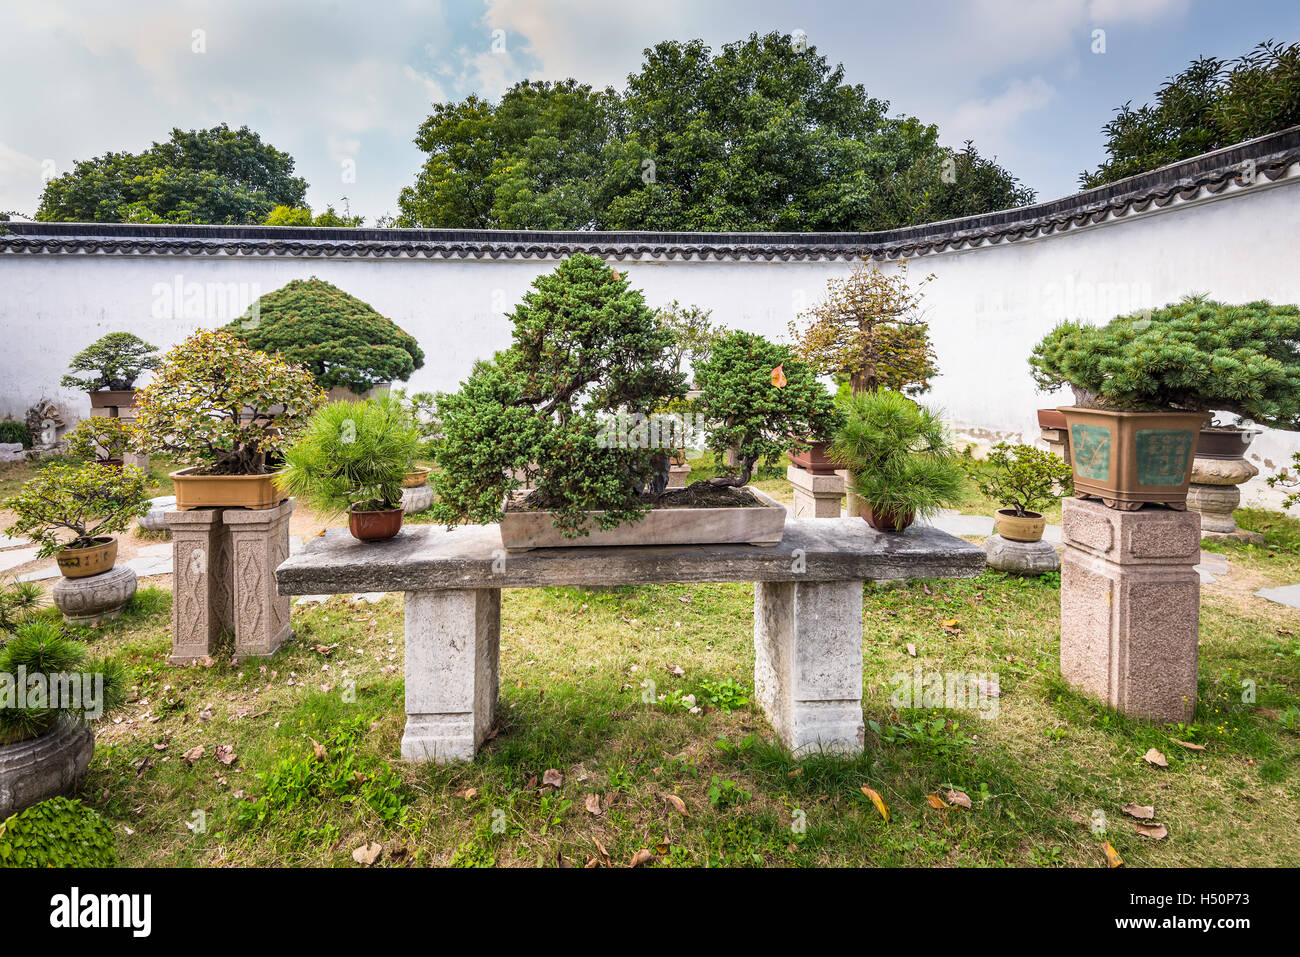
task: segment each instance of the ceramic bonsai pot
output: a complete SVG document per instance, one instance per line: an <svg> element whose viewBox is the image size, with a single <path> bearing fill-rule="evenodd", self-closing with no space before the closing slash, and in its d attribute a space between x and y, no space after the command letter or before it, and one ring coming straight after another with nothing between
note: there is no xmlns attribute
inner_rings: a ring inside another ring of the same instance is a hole
<svg viewBox="0 0 1300 957"><path fill-rule="evenodd" d="M94 733L84 721L63 717L51 730L38 737L9 744L0 744L0 820L46 799L73 791L85 774L94 751Z"/></svg>
<svg viewBox="0 0 1300 957"><path fill-rule="evenodd" d="M787 456L790 462L796 466L805 469L815 475L834 475L841 466L828 457L829 442L812 442L808 448L800 452L788 451Z"/></svg>
<svg viewBox="0 0 1300 957"><path fill-rule="evenodd" d="M427 482L430 471L430 467L416 466L411 471L406 474L401 483L403 488L415 488L425 486Z"/></svg>
<svg viewBox="0 0 1300 957"><path fill-rule="evenodd" d="M910 510L902 511L891 509L874 509L864 500L859 499L859 515L874 528L883 532L898 533L907 529L914 521L914 512Z"/></svg>
<svg viewBox="0 0 1300 957"><path fill-rule="evenodd" d="M389 539L397 535L402 526L404 509L400 507L395 509L376 511L358 511L348 510L349 530L354 537L363 542L373 542Z"/></svg>
<svg viewBox="0 0 1300 957"><path fill-rule="evenodd" d="M1067 419L1076 497L1101 499L1108 507L1134 511L1146 504L1160 504L1184 510L1199 431L1209 417L1207 413L1170 411L1150 412L1122 412L1073 406L1059 409Z"/></svg>
<svg viewBox="0 0 1300 957"><path fill-rule="evenodd" d="M752 486L726 490L739 497L735 507L665 508L652 509L641 521L604 530L595 526L594 519L602 513L595 511L587 513L594 520L586 536L567 538L554 525L554 512L542 510L505 510L500 525L503 544L507 550L523 550L542 547L571 547L748 543L758 545L775 545L782 539L787 511L783 505ZM752 495L749 505L740 505L739 495ZM517 500L528 494L525 489L515 493Z"/></svg>
<svg viewBox="0 0 1300 957"><path fill-rule="evenodd" d="M92 409L133 407L135 405L136 389L126 390L101 390L88 393Z"/></svg>
<svg viewBox="0 0 1300 957"><path fill-rule="evenodd" d="M254 509L273 508L288 498L275 484L273 473L261 475L201 475L192 467L170 473L169 477L173 480L177 510L223 507L238 507Z"/></svg>
<svg viewBox="0 0 1300 957"><path fill-rule="evenodd" d="M78 548L64 548L55 553L57 566L62 575L67 578L84 578L107 572L114 567L118 545L116 537L101 536L94 539L94 545Z"/></svg>
<svg viewBox="0 0 1300 957"><path fill-rule="evenodd" d="M124 459L118 458L110 458L108 459L99 459L98 464L105 467L116 468L122 468L124 464Z"/></svg>
<svg viewBox="0 0 1300 957"><path fill-rule="evenodd" d="M1196 458L1233 459L1243 457L1253 440L1263 430L1255 429L1203 429L1199 432L1195 454Z"/></svg>
<svg viewBox="0 0 1300 957"><path fill-rule="evenodd" d="M995 519L996 533L1003 538L1012 541L1030 543L1041 541L1045 530L1045 520L1042 514L1027 510L1023 516L1018 516L1014 508L996 510Z"/></svg>
<svg viewBox="0 0 1300 957"><path fill-rule="evenodd" d="M1062 430L1066 430L1066 423L1065 416L1057 408L1037 409L1037 420L1040 427L1044 429Z"/></svg>

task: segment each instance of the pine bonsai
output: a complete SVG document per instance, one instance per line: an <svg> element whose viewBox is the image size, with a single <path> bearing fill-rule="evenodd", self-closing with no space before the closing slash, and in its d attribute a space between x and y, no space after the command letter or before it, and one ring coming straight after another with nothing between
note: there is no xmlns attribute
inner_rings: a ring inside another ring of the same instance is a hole
<svg viewBox="0 0 1300 957"><path fill-rule="evenodd" d="M531 479L528 506L557 512L555 525L571 537L588 533L588 511L603 511L598 523L603 529L642 518L649 507L643 489L668 468L666 453L633 442L630 446L607 442L606 417L624 411L645 414L684 394L683 376L674 368L669 350L673 340L625 277L596 257L579 253L563 261L554 272L537 278L512 314L513 344L489 361L479 361L457 393L440 395L436 406L443 433L434 458L440 469L432 477L435 516L448 524L496 522L506 496Z"/></svg>
<svg viewBox="0 0 1300 957"><path fill-rule="evenodd" d="M379 383L405 381L424 364L424 355L415 339L369 305L327 282L313 277L308 280L294 280L278 290L261 297L245 315L227 327L249 347L270 353L279 353L284 359L308 367L321 389L343 387L361 395Z"/></svg>
<svg viewBox="0 0 1300 957"><path fill-rule="evenodd" d="M797 358L789 347L777 345L760 336L741 331L728 332L714 343L708 358L696 371L696 381L702 393L695 401L695 411L709 423L707 444L720 461L728 451L736 452L736 472L697 483L738 487L748 484L757 463L765 457L779 455L788 449L805 450L809 436L829 436L843 423L832 396L817 379L811 367Z"/></svg>
<svg viewBox="0 0 1300 957"><path fill-rule="evenodd" d="M1014 509L1017 517L1024 517L1027 512L1040 512L1061 497L1072 492L1072 468L1054 453L1023 444L1013 445L1003 442L992 447L985 462L973 465L972 470L978 477L979 490L1006 509Z"/></svg>
<svg viewBox="0 0 1300 957"><path fill-rule="evenodd" d="M63 377L61 384L66 388L92 392L104 390L131 390L140 373L157 368L158 360L153 354L157 348L128 332L114 332L106 335L75 355L70 365L71 373ZM83 377L83 373L91 373L90 377Z"/></svg>
<svg viewBox="0 0 1300 957"><path fill-rule="evenodd" d="M1195 295L1163 308L1117 317L1103 327L1065 321L1038 343L1029 361L1037 385L1048 392L1069 383L1084 402L1102 408L1122 410L1226 411L1287 431L1300 429L1300 309L1293 305L1276 306L1261 300L1236 307Z"/></svg>

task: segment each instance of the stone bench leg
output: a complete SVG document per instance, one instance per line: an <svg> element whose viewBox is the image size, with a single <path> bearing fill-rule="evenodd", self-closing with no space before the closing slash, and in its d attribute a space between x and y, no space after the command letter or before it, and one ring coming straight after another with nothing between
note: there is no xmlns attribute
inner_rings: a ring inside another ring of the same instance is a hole
<svg viewBox="0 0 1300 957"><path fill-rule="evenodd" d="M757 582L754 589L755 695L783 744L798 756L821 751L849 755L860 754L864 745L862 698L862 581L829 582Z"/></svg>
<svg viewBox="0 0 1300 957"><path fill-rule="evenodd" d="M494 723L497 702L500 623L500 589L457 589L405 593L405 705L407 721L400 751L404 760L445 762L472 759Z"/></svg>

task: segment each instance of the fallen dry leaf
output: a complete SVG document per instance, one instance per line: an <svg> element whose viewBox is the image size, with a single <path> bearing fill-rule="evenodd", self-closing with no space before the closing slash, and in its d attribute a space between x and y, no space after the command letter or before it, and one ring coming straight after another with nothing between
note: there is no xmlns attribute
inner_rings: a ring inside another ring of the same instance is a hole
<svg viewBox="0 0 1300 957"><path fill-rule="evenodd" d="M917 650L915 645L909 642L906 646L906 650L909 656L913 657L917 657Z"/></svg>
<svg viewBox="0 0 1300 957"><path fill-rule="evenodd" d="M641 866L652 861L654 857L653 851L644 848L637 851L630 862L629 867L634 868Z"/></svg>
<svg viewBox="0 0 1300 957"><path fill-rule="evenodd" d="M1132 817L1143 820L1150 820L1154 818L1154 806L1145 806L1132 803L1123 806L1122 811Z"/></svg>
<svg viewBox="0 0 1300 957"><path fill-rule="evenodd" d="M955 618L944 619L941 625L942 628L947 632L955 634L960 632L960 627L959 620Z"/></svg>
<svg viewBox="0 0 1300 957"><path fill-rule="evenodd" d="M939 809L944 809L950 806L936 794L927 794L927 801L932 808Z"/></svg>
<svg viewBox="0 0 1300 957"><path fill-rule="evenodd" d="M600 840L593 836L592 839L607 867L610 863L610 856L606 848Z"/></svg>
<svg viewBox="0 0 1300 957"><path fill-rule="evenodd" d="M665 801L670 804L680 813L684 816L688 817L690 816L684 802L679 796L665 793L662 796Z"/></svg>
<svg viewBox="0 0 1300 957"><path fill-rule="evenodd" d="M378 859L382 853L383 848L381 844L377 843L368 843L353 850L352 854L352 858L358 863L368 867L374 864Z"/></svg>
<svg viewBox="0 0 1300 957"><path fill-rule="evenodd" d="M234 751L232 746L226 745L218 745L215 749L214 755L217 761L224 765L228 766L232 764L237 760L237 756Z"/></svg>
<svg viewBox="0 0 1300 957"><path fill-rule="evenodd" d="M477 788L468 788L454 793L454 796L467 800L472 799L477 793Z"/></svg>
<svg viewBox="0 0 1300 957"><path fill-rule="evenodd" d="M191 766L202 757L205 752L204 745L197 745L183 753L183 757Z"/></svg>
<svg viewBox="0 0 1300 957"><path fill-rule="evenodd" d="M551 786L559 789L563 783L564 777L562 773L555 769L547 769L543 775L542 782L543 786Z"/></svg>
<svg viewBox="0 0 1300 957"><path fill-rule="evenodd" d="M1204 751L1206 750L1205 746L1198 744L1177 739L1171 739L1176 744L1193 751Z"/></svg>
<svg viewBox="0 0 1300 957"><path fill-rule="evenodd" d="M1134 823L1135 829L1139 835L1155 840L1162 840L1168 836L1168 829L1164 824L1153 822L1151 823Z"/></svg>
<svg viewBox="0 0 1300 957"><path fill-rule="evenodd" d="M1104 845L1104 849L1108 863L1108 867L1113 868L1122 867L1124 862L1118 853L1108 841Z"/></svg>
<svg viewBox="0 0 1300 957"><path fill-rule="evenodd" d="M885 822L889 822L890 814L888 806L878 792L866 786L862 786L861 790L873 803Z"/></svg>
<svg viewBox="0 0 1300 957"><path fill-rule="evenodd" d="M1166 757L1159 751L1153 747L1149 749L1144 756L1144 759L1150 764L1161 767L1168 767L1168 763Z"/></svg>
<svg viewBox="0 0 1300 957"><path fill-rule="evenodd" d="M972 809L972 803L969 795L962 791L953 789L949 789L944 792L944 799L951 805L958 806L967 809Z"/></svg>
<svg viewBox="0 0 1300 957"><path fill-rule="evenodd" d="M590 857L587 862L585 866L586 869L597 868L600 864L599 860L595 857Z"/></svg>
<svg viewBox="0 0 1300 957"><path fill-rule="evenodd" d="M314 757L319 760L326 760L328 756L328 753L324 746L322 745L313 738L309 738L313 746Z"/></svg>
<svg viewBox="0 0 1300 957"><path fill-rule="evenodd" d="M684 677L685 671L679 666L674 664L667 666L667 671L677 677Z"/></svg>
<svg viewBox="0 0 1300 957"><path fill-rule="evenodd" d="M594 815L599 815L601 812L601 796L597 793L588 793L585 798L585 807L588 812Z"/></svg>

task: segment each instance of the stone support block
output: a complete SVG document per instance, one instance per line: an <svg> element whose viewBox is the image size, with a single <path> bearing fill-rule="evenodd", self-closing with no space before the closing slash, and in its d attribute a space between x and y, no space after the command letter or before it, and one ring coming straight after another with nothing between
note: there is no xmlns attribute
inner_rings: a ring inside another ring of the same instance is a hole
<svg viewBox="0 0 1300 957"><path fill-rule="evenodd" d="M820 751L851 755L860 753L865 743L862 704L862 581L799 582L756 582L754 620L755 666L755 695L781 741L796 757Z"/></svg>
<svg viewBox="0 0 1300 957"><path fill-rule="evenodd" d="M1112 509L1092 500L1065 499L1063 503L1060 665L1063 679L1127 715L1158 722L1190 721L1196 704L1200 579L1194 567L1200 559L1200 514L1149 506L1130 512Z"/></svg>
<svg viewBox="0 0 1300 957"><path fill-rule="evenodd" d="M290 499L277 506L266 509L227 508L223 510L222 521L229 538L230 577L233 585L233 625L236 657L265 656L276 652L291 633L289 597L278 594L274 574L276 569L289 555L289 522L296 500Z"/></svg>
<svg viewBox="0 0 1300 957"><path fill-rule="evenodd" d="M138 582L136 573L129 567L119 565L105 572L82 578L59 578L52 587L52 601L63 614L65 622L82 626L93 626L118 617L123 607L137 591Z"/></svg>
<svg viewBox="0 0 1300 957"><path fill-rule="evenodd" d="M787 478L794 490L793 514L797 518L841 518L841 502L845 489L844 479L838 474L819 475L790 464L787 468Z"/></svg>
<svg viewBox="0 0 1300 957"><path fill-rule="evenodd" d="M433 504L434 496L433 488L426 484L421 486L402 489L402 507L407 514L414 514L425 511Z"/></svg>
<svg viewBox="0 0 1300 957"><path fill-rule="evenodd" d="M1201 514L1201 538L1217 539L1232 539L1249 542L1262 542L1263 535L1237 528L1233 512L1240 504L1241 495L1238 486L1258 474L1258 468L1243 457L1225 459L1199 457L1194 459L1187 501L1188 508Z"/></svg>
<svg viewBox="0 0 1300 957"><path fill-rule="evenodd" d="M689 483L689 477L693 469L687 464L681 465L670 465L669 478L667 488L685 488Z"/></svg>
<svg viewBox="0 0 1300 957"><path fill-rule="evenodd" d="M1050 543L1040 540L1036 542L1023 542L1006 539L997 534L987 537L984 546L987 562L990 567L1006 572L1030 576L1060 569L1060 559L1056 550Z"/></svg>
<svg viewBox="0 0 1300 957"><path fill-rule="evenodd" d="M211 655L215 642L222 631L231 629L233 624L233 591L228 570L230 566L229 539L222 521L222 508L166 511L163 517L171 536L173 551L172 664L191 664Z"/></svg>
<svg viewBox="0 0 1300 957"><path fill-rule="evenodd" d="M400 747L404 760L446 762L471 759L493 725L497 705L500 627L500 589L451 589L405 593L405 703L407 722Z"/></svg>

